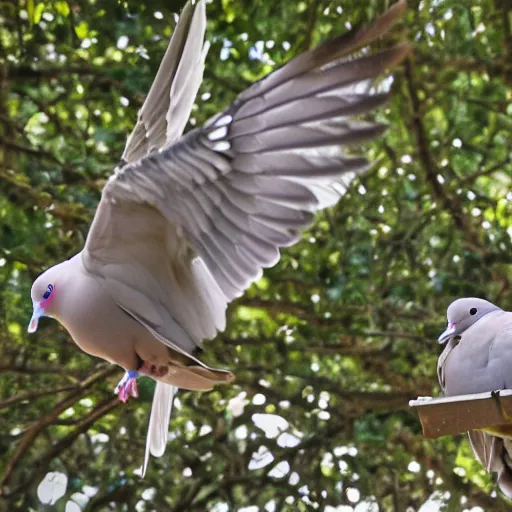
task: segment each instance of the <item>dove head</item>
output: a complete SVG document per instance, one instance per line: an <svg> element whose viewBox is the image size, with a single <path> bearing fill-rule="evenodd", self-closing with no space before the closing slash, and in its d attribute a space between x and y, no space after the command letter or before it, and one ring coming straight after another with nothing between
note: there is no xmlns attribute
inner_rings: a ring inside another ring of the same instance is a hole
<svg viewBox="0 0 512 512"><path fill-rule="evenodd" d="M33 305L33 314L27 332L32 333L37 330L39 318L43 316L52 316L55 309L55 299L57 292L59 277L63 270L63 265L67 263L66 261L47 270L36 279L32 285L31 294Z"/></svg>
<svg viewBox="0 0 512 512"><path fill-rule="evenodd" d="M453 336L461 335L466 330L487 314L502 309L483 299L477 298L463 298L452 302L448 308L447 313L448 326L438 339L438 343L443 343L448 339Z"/></svg>

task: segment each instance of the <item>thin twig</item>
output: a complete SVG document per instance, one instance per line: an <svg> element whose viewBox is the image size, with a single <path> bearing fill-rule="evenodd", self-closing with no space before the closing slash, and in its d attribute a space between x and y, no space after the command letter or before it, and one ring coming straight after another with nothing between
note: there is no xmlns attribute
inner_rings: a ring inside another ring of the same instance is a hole
<svg viewBox="0 0 512 512"><path fill-rule="evenodd" d="M30 401L44 396L53 395L66 391L74 390L77 386L73 385L69 385L67 386L63 386L59 388L51 389L48 390L23 393L13 396L1 402L0 403L0 409L5 408L17 403L26 401Z"/></svg>
<svg viewBox="0 0 512 512"><path fill-rule="evenodd" d="M27 427L14 454L7 462L5 470L0 480L0 497L4 491L3 487L5 486L17 465L25 453L33 444L38 436L44 429L55 421L61 413L74 404L78 399L82 397L89 388L98 381L106 378L118 370L113 365L97 372L80 383L75 390L54 406L53 410L41 418L31 426Z"/></svg>

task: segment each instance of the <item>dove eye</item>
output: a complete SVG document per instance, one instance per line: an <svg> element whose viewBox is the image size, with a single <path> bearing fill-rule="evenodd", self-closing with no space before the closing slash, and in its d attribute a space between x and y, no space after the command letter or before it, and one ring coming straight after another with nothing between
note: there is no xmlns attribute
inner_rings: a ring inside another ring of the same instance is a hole
<svg viewBox="0 0 512 512"><path fill-rule="evenodd" d="M43 299L48 299L50 296L54 288L52 284L49 284L48 287L47 291L43 294Z"/></svg>
<svg viewBox="0 0 512 512"><path fill-rule="evenodd" d="M478 310L476 309L478 308L471 308L469 312L470 312L470 316L471 314L472 316L476 314Z"/></svg>

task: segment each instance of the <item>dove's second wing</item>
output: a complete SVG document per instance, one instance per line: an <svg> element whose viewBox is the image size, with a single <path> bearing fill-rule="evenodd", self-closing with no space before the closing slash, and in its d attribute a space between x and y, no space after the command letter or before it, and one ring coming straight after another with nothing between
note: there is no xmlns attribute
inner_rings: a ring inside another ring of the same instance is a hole
<svg viewBox="0 0 512 512"><path fill-rule="evenodd" d="M137 122L132 133L128 139L122 157L125 162L130 162L147 155L150 151L161 148L177 139L182 134L191 112L192 106L203 77L204 64L207 48L204 44L206 24L205 0L189 0L183 9L179 20L153 83L144 103L138 114Z"/></svg>
<svg viewBox="0 0 512 512"><path fill-rule="evenodd" d="M386 100L387 95L374 93L370 88L372 80L386 69L400 61L408 51L407 45L400 45L373 55L346 58L347 53L381 35L405 9L401 2L369 26L336 39L300 56L242 93L226 111L166 148L124 167L107 184L83 253L84 264L89 271L105 279L114 299L125 309L164 338L188 352L225 326L225 305L240 294L261 274L263 268L273 266L279 260L279 248L296 242L316 210L335 204L355 175L367 168L366 160L347 156L344 147L372 138L382 132L382 126L353 118L371 111Z"/></svg>

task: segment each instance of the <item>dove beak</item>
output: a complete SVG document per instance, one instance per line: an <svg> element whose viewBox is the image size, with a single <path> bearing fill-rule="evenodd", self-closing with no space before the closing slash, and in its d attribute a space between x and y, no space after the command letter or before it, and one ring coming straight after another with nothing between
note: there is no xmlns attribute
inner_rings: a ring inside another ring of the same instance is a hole
<svg viewBox="0 0 512 512"><path fill-rule="evenodd" d="M443 343L451 336L455 333L456 329L456 324L452 322L449 322L446 330L440 335L438 339L438 343L442 344Z"/></svg>
<svg viewBox="0 0 512 512"><path fill-rule="evenodd" d="M44 315L44 310L40 303L34 301L33 306L33 312L32 317L29 324L28 331L29 333L33 333L37 330L39 318Z"/></svg>

